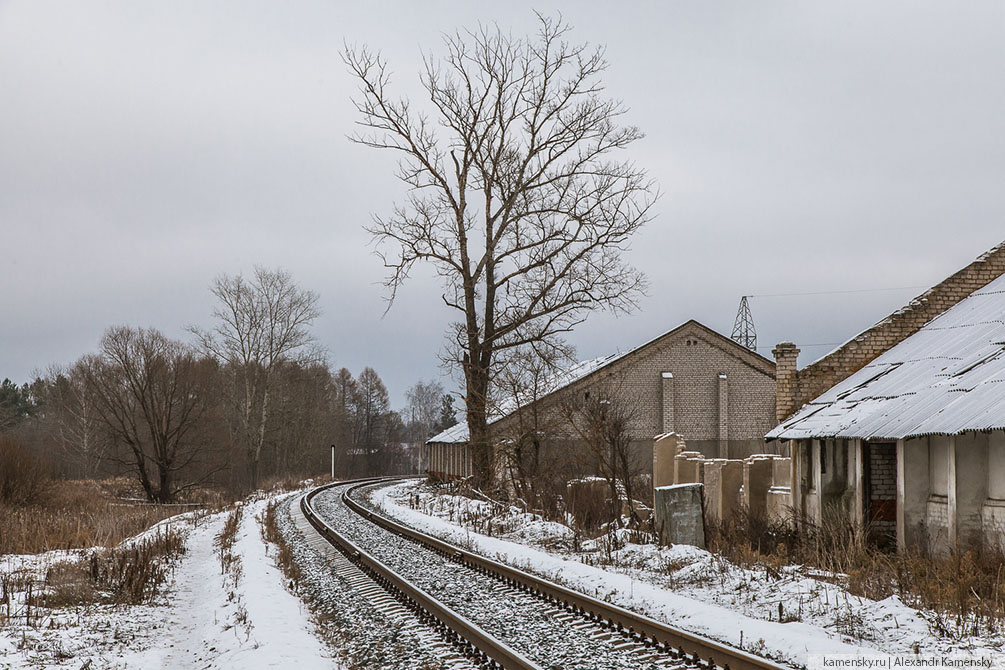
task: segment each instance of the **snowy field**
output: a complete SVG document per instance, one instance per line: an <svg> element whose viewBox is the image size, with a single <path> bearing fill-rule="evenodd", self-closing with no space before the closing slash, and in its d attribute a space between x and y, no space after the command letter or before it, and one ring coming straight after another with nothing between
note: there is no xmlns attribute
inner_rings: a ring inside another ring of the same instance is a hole
<svg viewBox="0 0 1005 670"><path fill-rule="evenodd" d="M146 669L151 668L295 668L302 670L339 667L317 636L305 606L284 587L284 580L271 555L274 549L263 541L258 520L269 499L260 499L244 504L234 546L235 564L224 574L213 544L229 513L209 515L187 514L162 522L186 533L186 553L174 564L171 579L155 604L138 606L99 605L36 611L30 626L16 615L23 610L13 598L9 604L0 604L0 668ZM41 581L50 565L87 552L53 552L34 556L0 556L0 575L31 574ZM4 621L6 612L14 614Z"/></svg>
<svg viewBox="0 0 1005 670"><path fill-rule="evenodd" d="M895 654L968 652L1002 654L1005 638L971 637L956 639L938 637L931 628L932 614L908 607L895 596L877 602L851 595L840 585L841 575L820 575L796 565L777 571L744 569L698 548L682 545L669 548L623 542L612 548L605 540L576 543L573 531L564 525L547 522L517 509L501 510L489 503L443 493L417 480L377 490L372 496L372 503L389 515L423 531L482 554L676 626L790 664L805 666L808 654Z"/></svg>

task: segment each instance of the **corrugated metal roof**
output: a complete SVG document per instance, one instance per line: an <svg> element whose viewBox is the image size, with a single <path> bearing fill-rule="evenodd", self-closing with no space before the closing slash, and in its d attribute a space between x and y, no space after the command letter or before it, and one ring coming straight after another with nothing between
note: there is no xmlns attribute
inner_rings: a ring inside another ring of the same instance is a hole
<svg viewBox="0 0 1005 670"><path fill-rule="evenodd" d="M799 439L831 437L869 439L894 439L933 434L956 434L969 431L1005 428L1005 275L970 295L861 369L806 405L767 435L767 439Z"/></svg>

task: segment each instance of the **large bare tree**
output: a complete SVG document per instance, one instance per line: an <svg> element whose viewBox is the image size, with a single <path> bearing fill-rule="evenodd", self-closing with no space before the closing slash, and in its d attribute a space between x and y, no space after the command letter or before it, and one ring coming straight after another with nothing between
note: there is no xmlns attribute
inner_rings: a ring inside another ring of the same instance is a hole
<svg viewBox="0 0 1005 670"><path fill-rule="evenodd" d="M208 467L193 471L193 466L207 458L206 446L195 435L207 407L213 372L207 366L216 367L212 361L197 358L193 350L181 343L167 338L155 329L116 327L108 330L100 342L100 353L83 358L77 368L86 380L96 414L116 441L125 446L128 457L123 460L136 475L150 501L171 502L179 492L200 482L213 471ZM180 474L187 469L191 476L182 481Z"/></svg>
<svg viewBox="0 0 1005 670"><path fill-rule="evenodd" d="M256 266L252 277L221 275L210 288L219 302L213 314L218 323L212 330L190 329L198 338L201 348L234 375L232 399L238 420L240 439L247 452L251 488L257 488L259 481L261 455L266 439L273 385L279 368L285 362L307 363L319 359L321 355L309 327L321 313L318 307L319 294L300 287L288 272L280 269L272 270Z"/></svg>
<svg viewBox="0 0 1005 670"><path fill-rule="evenodd" d="M398 177L410 188L406 201L385 218L377 217L370 231L381 246L380 254L389 271L387 282L391 301L417 262L431 263L445 284L444 303L458 311L447 358L463 370L469 438L480 485L490 477L491 451L487 426L487 405L498 352L546 340L574 328L593 309L630 310L644 287L644 277L621 256L631 236L649 219L657 187L633 162L617 162L611 156L643 136L636 127L618 125L626 107L605 97L601 76L607 66L603 49L567 42L568 24L539 15L539 33L532 38L517 38L493 26L446 36L443 58L426 57L420 79L432 108L422 112L391 92L389 67L381 55L366 48L347 48L343 58L362 86L355 102L363 129L352 138L364 145L400 154Z"/></svg>

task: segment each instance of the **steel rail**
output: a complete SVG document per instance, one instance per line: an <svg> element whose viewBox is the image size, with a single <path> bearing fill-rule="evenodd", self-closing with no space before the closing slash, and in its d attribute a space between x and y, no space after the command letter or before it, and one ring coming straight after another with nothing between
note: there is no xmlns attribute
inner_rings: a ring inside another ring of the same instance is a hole
<svg viewBox="0 0 1005 670"><path fill-rule="evenodd" d="M382 585L397 592L413 605L435 619L459 637L455 642L466 641L459 646L467 646L469 653L475 649L487 660L507 669L520 670L543 670L540 666L490 635L475 624L413 585L376 558L337 532L323 521L311 504L312 499L324 490L349 483L354 483L358 486L365 486L382 480L370 479L354 482L339 482L322 486L307 493L300 500L300 506L306 518L323 538L340 549L351 560L359 565Z"/></svg>
<svg viewBox="0 0 1005 670"><path fill-rule="evenodd" d="M348 507L370 521L389 531L427 546L448 557L483 573L493 575L507 582L562 604L568 610L582 614L623 632L634 639L661 647L678 658L730 670L790 670L785 666L693 633L663 623L613 604L605 602L531 574L485 557L409 527L365 507L348 494L373 482L352 486L343 493L343 500Z"/></svg>

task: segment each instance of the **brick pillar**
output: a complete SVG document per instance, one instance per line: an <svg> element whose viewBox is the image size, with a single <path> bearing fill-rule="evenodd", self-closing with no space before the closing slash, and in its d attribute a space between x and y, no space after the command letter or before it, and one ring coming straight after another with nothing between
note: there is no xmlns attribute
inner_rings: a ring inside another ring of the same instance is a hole
<svg viewBox="0 0 1005 670"><path fill-rule="evenodd" d="M728 458L728 382L726 374L720 373L718 376L718 424L718 440L719 452L718 454L720 458Z"/></svg>
<svg viewBox="0 0 1005 670"><path fill-rule="evenodd" d="M797 409L797 390L796 386L797 364L797 358L800 351L792 342L781 342L771 351L776 361L776 421L781 422Z"/></svg>
<svg viewBox="0 0 1005 670"><path fill-rule="evenodd" d="M662 431L664 434L674 432L674 380L672 372L662 372L662 407L663 420Z"/></svg>

